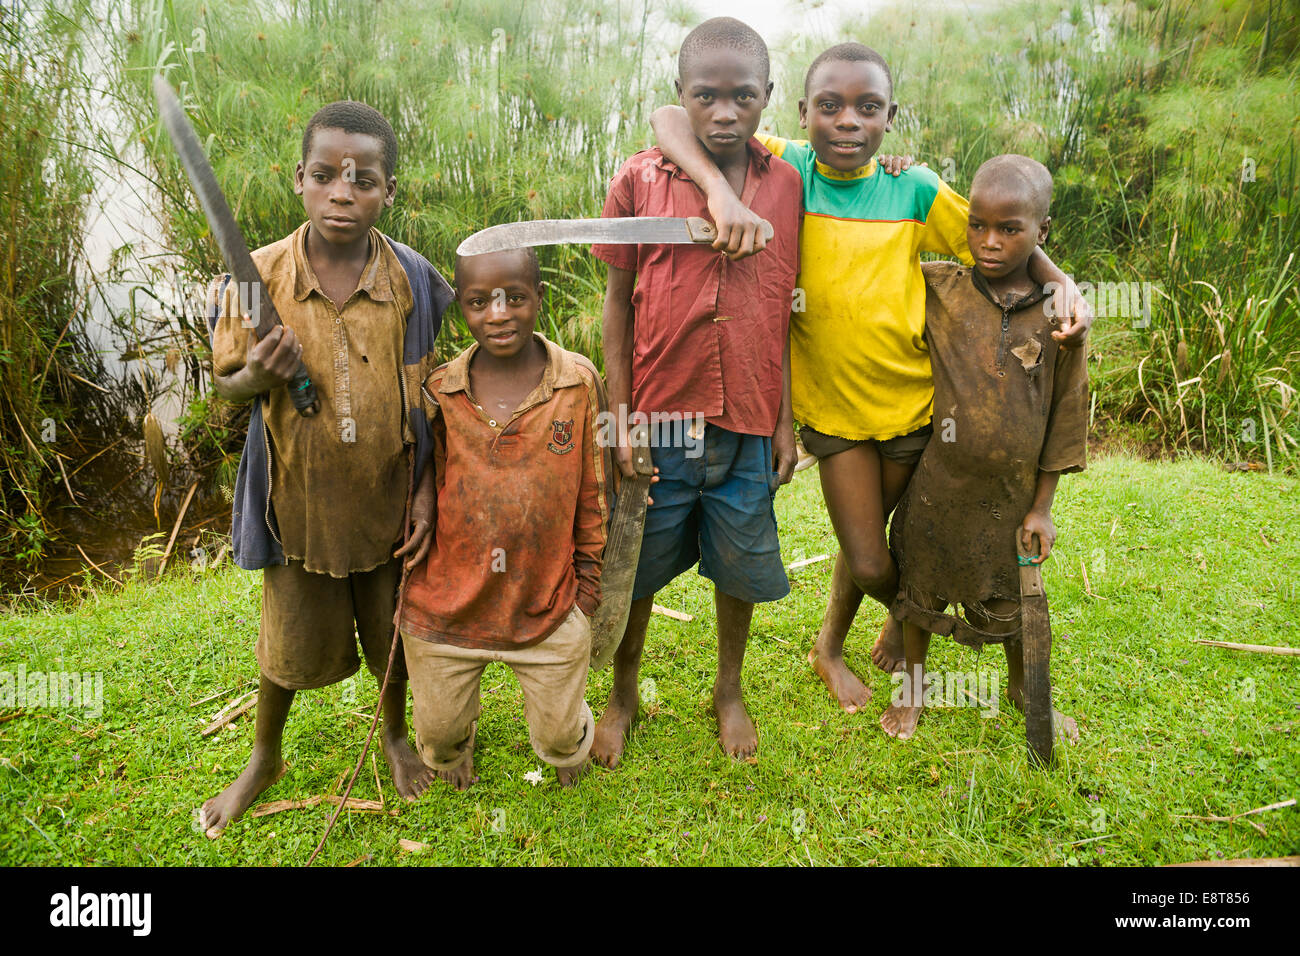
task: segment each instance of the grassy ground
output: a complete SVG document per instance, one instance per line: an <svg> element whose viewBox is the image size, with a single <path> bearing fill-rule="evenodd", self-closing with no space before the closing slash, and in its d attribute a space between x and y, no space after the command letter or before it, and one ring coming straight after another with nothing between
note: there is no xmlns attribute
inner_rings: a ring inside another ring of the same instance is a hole
<svg viewBox="0 0 1300 956"><path fill-rule="evenodd" d="M322 861L341 865L369 853L376 864L1155 864L1215 857L1277 856L1300 849L1300 813L1293 807L1230 824L1180 819L1179 815L1229 815L1298 796L1300 708L1296 658L1247 654L1193 644L1195 637L1298 646L1300 531L1296 479L1229 473L1201 460L1154 464L1119 456L1098 459L1086 474L1064 480L1056 509L1060 543L1045 572L1053 610L1057 706L1077 717L1083 738L1046 774L1026 764L1022 719L1008 708L989 718L973 707L930 710L912 742L891 742L876 724L891 684L869 665L867 650L884 612L865 608L851 639L850 663L869 678L876 697L865 713L839 712L804 661L825 603L829 562L795 571L791 597L757 612L746 672L749 703L761 731L757 764L733 764L720 753L707 707L714 662L712 592L692 573L661 594L660 602L696 615L690 624L655 616L643 674L654 686L621 768L591 773L571 792L560 791L550 770L536 787L523 777L540 766L527 744L517 683L499 664L486 671L477 761L482 780L463 796L438 785L414 805L401 805L383 773L387 814L347 813L331 837ZM239 821L215 843L194 832L194 807L234 777L252 746L252 716L207 740L198 731L224 703L252 685L260 577L225 565L203 574L180 569L160 584L101 594L74 610L25 611L0 620L0 669L104 671L103 713L97 719L73 710L32 709L0 725L0 864L300 864L324 831L329 808L321 806ZM375 689L364 682L299 695L285 738L289 774L266 795L269 801L338 792L364 738ZM787 562L835 550L814 470L803 474L777 498ZM935 641L932 667L960 671L1006 670L998 650L978 656L947 641ZM611 680L607 671L592 677L589 699L599 712ZM432 845L420 856L399 850L399 837ZM369 767L355 795L377 797Z"/></svg>

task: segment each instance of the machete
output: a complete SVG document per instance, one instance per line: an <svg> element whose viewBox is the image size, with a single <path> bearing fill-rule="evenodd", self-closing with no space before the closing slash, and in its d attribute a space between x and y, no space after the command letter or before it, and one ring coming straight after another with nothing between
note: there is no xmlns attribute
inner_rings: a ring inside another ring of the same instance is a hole
<svg viewBox="0 0 1300 956"><path fill-rule="evenodd" d="M649 445L649 425L642 423L630 427L628 438L635 476L622 478L602 561L601 602L591 623L592 645L590 666L592 670L602 669L610 663L622 640L628 619L633 585L637 571L646 516L647 501L654 471Z"/></svg>
<svg viewBox="0 0 1300 956"><path fill-rule="evenodd" d="M1017 528L1016 539L1021 598L1022 643L1026 732L1030 761L1045 766L1051 762L1053 745L1052 694L1050 676L1051 633L1048 606L1041 574L1041 566L1032 560L1039 552L1026 549Z"/></svg>
<svg viewBox="0 0 1300 956"><path fill-rule="evenodd" d="M718 236L713 224L699 217L631 217L563 220L538 220L496 225L472 234L457 247L456 254L462 256L475 255L533 246L572 243L663 244L712 243ZM770 240L774 234L772 225L763 219L762 225L766 239Z"/></svg>
<svg viewBox="0 0 1300 956"><path fill-rule="evenodd" d="M282 322L269 295L263 295L263 282L201 145L174 92L164 77L159 74L154 77L153 85L163 123L197 196L229 272L238 285L241 310L248 305L247 313L256 320L255 332L260 341ZM310 417L320 411L316 389L300 359L297 368L287 386L292 403L300 415Z"/></svg>

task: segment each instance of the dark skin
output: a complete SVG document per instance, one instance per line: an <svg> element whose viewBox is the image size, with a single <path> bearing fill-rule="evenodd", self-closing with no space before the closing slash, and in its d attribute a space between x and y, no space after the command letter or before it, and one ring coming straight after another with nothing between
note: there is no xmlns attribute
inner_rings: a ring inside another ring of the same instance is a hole
<svg viewBox="0 0 1300 956"><path fill-rule="evenodd" d="M733 50L717 49L695 62L675 83L693 146L708 158L707 166L733 198L742 194L749 163L747 142L754 135L773 86L751 58ZM757 732L744 704L740 677L754 605L714 589L718 626L718 669L712 695L722 749L731 757L745 760L757 753ZM624 636L614 660L614 684L598 724L591 752L592 759L610 769L619 765L631 726L639 708L639 667L653 602L653 595L632 603ZM631 408L632 352L634 333L632 298L636 272L609 267L603 314L603 343L610 400L613 408ZM780 474L782 484L790 481L797 461L790 394L788 338L784 347L782 399L773 438L773 469ZM625 430L619 434L614 456L624 476L634 475ZM749 231L749 243L763 240L756 216Z"/></svg>
<svg viewBox="0 0 1300 956"><path fill-rule="evenodd" d="M1036 247L1047 238L1051 218L1013 190L994 185L972 189L967 232L968 244L978 269L995 297L1002 302L1016 301L1036 288L1027 266ZM905 740L914 734L923 707L920 695L926 684L924 667L931 636L910 622L902 624L905 679L898 700L891 703L879 721L883 730L892 737ZM1039 565L1050 555L1057 535L1050 511L1061 472L1039 471L1032 507L1017 530L1023 544ZM1008 665L1007 695L1016 709L1024 709L1024 675L1022 643L1016 638L1003 643ZM1071 743L1079 739L1076 721L1053 709L1053 727ZM1010 633L1018 623L972 616L971 624L990 633ZM986 602L993 615L1007 615L1016 608L1014 602L997 600Z"/></svg>
<svg viewBox="0 0 1300 956"><path fill-rule="evenodd" d="M301 196L310 224L307 239L307 257L324 291L341 312L353 296L370 253L368 232L395 197L396 179L384 168L382 144L376 137L326 128L315 131L307 156L295 171L295 192ZM281 754L283 732L295 693L261 676L254 744L248 765L228 788L204 803L200 816L207 836L214 839L285 772ZM245 402L289 382L302 351L294 330L281 325L260 341L250 333L244 367L227 376L214 376L214 390L230 401ZM395 787L403 800L414 801L434 779L433 771L426 767L409 743L406 719L406 681L391 681L380 689L383 720L382 745Z"/></svg>
<svg viewBox="0 0 1300 956"><path fill-rule="evenodd" d="M914 466L896 463L882 456L873 442L821 459L819 469L823 492L841 549L832 574L831 599L808 660L845 711L855 713L870 697L870 691L844 661L843 650L848 631L865 594L888 607L897 591L897 573L886 540L887 519L904 491ZM808 79L808 94L799 103L800 121L820 162L838 171L851 171L871 162L898 113L889 79L877 63L829 60ZM661 107L650 117L661 150L705 190L719 236L714 245L738 256L762 251L764 242L754 238L758 219L740 200L687 130L681 109ZM1066 347L1081 344L1093 319L1089 307L1077 294L1077 286L1037 248L1027 268L1036 281L1058 283L1055 306L1062 319L1061 330L1051 334ZM890 673L903 665L902 631L897 622L888 616L871 651L871 659L879 669ZM910 162L886 156L880 160L886 172L896 176Z"/></svg>
<svg viewBox="0 0 1300 956"><path fill-rule="evenodd" d="M470 397L485 419L504 425L542 379L548 361L545 346L533 336L545 285L535 281L530 260L519 249L500 252L462 258L457 267L457 300L470 332L479 346L470 361ZM398 554L409 554L405 567L412 568L424 560L431 546L436 507L436 498L432 467L426 469L412 505L413 534L410 541ZM435 774L459 792L468 789L474 780L472 751L459 766ZM586 764L556 769L560 786L571 786L585 771Z"/></svg>

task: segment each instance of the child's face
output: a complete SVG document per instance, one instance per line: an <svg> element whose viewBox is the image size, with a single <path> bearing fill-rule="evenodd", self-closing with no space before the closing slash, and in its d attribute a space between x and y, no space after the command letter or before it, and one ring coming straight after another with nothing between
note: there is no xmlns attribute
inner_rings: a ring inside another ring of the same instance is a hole
<svg viewBox="0 0 1300 956"><path fill-rule="evenodd" d="M534 283L530 259L518 249L463 258L458 269L457 299L471 334L482 349L497 358L512 358L521 352L531 341L540 307L543 285Z"/></svg>
<svg viewBox="0 0 1300 956"><path fill-rule="evenodd" d="M898 106L892 100L888 78L878 64L864 61L829 60L820 66L812 78L809 95L799 101L800 126L807 130L810 142L820 162L838 171L847 172L866 165L879 149L885 133L890 131Z"/></svg>
<svg viewBox="0 0 1300 956"><path fill-rule="evenodd" d="M383 210L393 204L397 179L385 173L382 142L372 135L348 133L337 128L319 128L314 131L307 158L296 166L295 191L301 197L313 229L330 244L346 245L361 239L378 220Z"/></svg>
<svg viewBox="0 0 1300 956"><path fill-rule="evenodd" d="M755 133L773 86L759 70L754 58L735 50L718 47L699 59L675 82L680 104L686 109L694 134L718 163L733 161L746 154L747 142Z"/></svg>
<svg viewBox="0 0 1300 956"><path fill-rule="evenodd" d="M1051 217L1040 218L1029 200L1003 188L991 187L973 190L970 198L967 235L970 250L980 273L989 279L1004 278L1023 270L1035 247L1046 239Z"/></svg>

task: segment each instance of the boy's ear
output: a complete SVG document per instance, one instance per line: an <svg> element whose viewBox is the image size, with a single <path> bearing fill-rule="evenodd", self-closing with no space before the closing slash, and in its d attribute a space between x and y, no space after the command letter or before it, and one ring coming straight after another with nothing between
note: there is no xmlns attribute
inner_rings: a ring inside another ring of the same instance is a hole
<svg viewBox="0 0 1300 956"><path fill-rule="evenodd" d="M684 107L683 96L683 90L680 79L674 79L674 86L678 99L678 104Z"/></svg>
<svg viewBox="0 0 1300 956"><path fill-rule="evenodd" d="M800 128L807 129L807 108L808 102L806 97L801 97L798 102L799 124Z"/></svg>
<svg viewBox="0 0 1300 956"><path fill-rule="evenodd" d="M304 191L303 183L304 181L304 165L300 160L296 166L294 177L294 191L297 196L302 196Z"/></svg>
<svg viewBox="0 0 1300 956"><path fill-rule="evenodd" d="M889 108L888 115L885 127L886 132L890 131L897 115L898 107L897 102L891 102Z"/></svg>
<svg viewBox="0 0 1300 956"><path fill-rule="evenodd" d="M544 299L548 286L548 282L542 281L537 284L536 290L539 298L539 302Z"/></svg>
<svg viewBox="0 0 1300 956"><path fill-rule="evenodd" d="M1046 240L1050 231L1051 217L1047 216L1040 222L1037 244L1042 245Z"/></svg>
<svg viewBox="0 0 1300 956"><path fill-rule="evenodd" d="M395 176L390 175L387 180L386 187L386 193L384 203L385 208L390 207L394 204L397 181Z"/></svg>
<svg viewBox="0 0 1300 956"><path fill-rule="evenodd" d="M774 82L769 80L765 90L763 107L766 108L770 101L771 95L774 89Z"/></svg>

